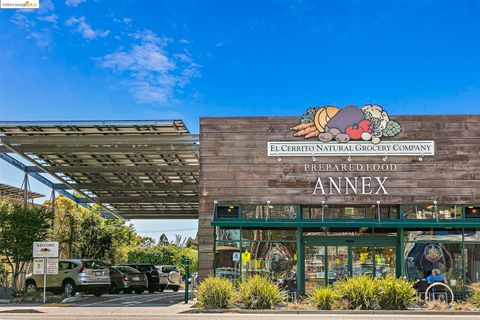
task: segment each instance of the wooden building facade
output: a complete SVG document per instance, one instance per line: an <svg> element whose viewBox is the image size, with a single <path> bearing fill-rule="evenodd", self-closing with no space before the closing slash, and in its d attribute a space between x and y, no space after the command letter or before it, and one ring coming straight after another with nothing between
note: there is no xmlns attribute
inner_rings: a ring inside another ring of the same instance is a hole
<svg viewBox="0 0 480 320"><path fill-rule="evenodd" d="M287 146L306 141L301 137L295 137L291 128L298 124L298 117L254 117L200 118L199 249L199 272L201 277L213 274L230 278L243 278L253 274L267 275L288 289L303 293L315 286L330 284L346 276L365 274L377 277L388 275L405 276L412 280L425 278L432 269L440 269L454 290L461 292L469 282L480 281L480 115L430 115L426 116L397 116L392 118L403 126L398 136L384 140L398 142L397 154L391 149L383 149L384 139L369 155L345 152L327 156L321 152L296 154ZM434 146L433 155L405 146L411 142L430 143ZM281 142L284 153L270 146L271 142ZM404 148L413 155L402 155L398 148ZM360 150L352 141L343 145Z"/></svg>

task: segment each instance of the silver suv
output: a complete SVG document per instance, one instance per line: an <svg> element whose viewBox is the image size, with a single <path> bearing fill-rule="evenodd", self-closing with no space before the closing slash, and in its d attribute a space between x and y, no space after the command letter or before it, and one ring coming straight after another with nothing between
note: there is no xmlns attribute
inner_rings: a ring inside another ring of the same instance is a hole
<svg viewBox="0 0 480 320"><path fill-rule="evenodd" d="M103 262L97 260L77 259L61 259L59 262L59 271L57 275L47 275L47 290L56 293L64 293L73 296L78 292L92 293L96 296L100 296L108 291L111 282L108 269ZM26 277L26 288L27 292L31 292L43 287L44 276L31 274L31 267Z"/></svg>
<svg viewBox="0 0 480 320"><path fill-rule="evenodd" d="M158 271L159 275L159 280L160 284L159 291L162 292L167 288L171 288L172 290L176 292L179 290L181 283L181 276L176 266L172 265L163 265L161 266L155 266Z"/></svg>

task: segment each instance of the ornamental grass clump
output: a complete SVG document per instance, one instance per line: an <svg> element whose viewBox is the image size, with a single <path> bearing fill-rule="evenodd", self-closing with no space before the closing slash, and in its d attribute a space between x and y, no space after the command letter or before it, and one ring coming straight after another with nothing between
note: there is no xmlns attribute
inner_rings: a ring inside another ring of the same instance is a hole
<svg viewBox="0 0 480 320"><path fill-rule="evenodd" d="M202 281L199 286L198 291L197 298L199 303L203 308L208 309L221 309L228 308L234 301L234 287L231 282L224 278L211 277Z"/></svg>
<svg viewBox="0 0 480 320"><path fill-rule="evenodd" d="M286 293L273 283L267 278L257 275L251 277L240 283L238 290L238 300L245 309L271 309L278 304L285 302L286 298Z"/></svg>
<svg viewBox="0 0 480 320"><path fill-rule="evenodd" d="M383 310L405 310L415 302L416 298L416 292L411 283L404 279L401 279L389 276L376 281L378 286L378 295L377 300L379 307Z"/></svg>
<svg viewBox="0 0 480 320"><path fill-rule="evenodd" d="M338 299L338 293L330 287L320 287L313 290L313 292L309 295L308 300L312 306L319 310L332 310L333 306Z"/></svg>
<svg viewBox="0 0 480 320"><path fill-rule="evenodd" d="M351 309L369 310L375 308L377 304L377 296L379 292L378 281L367 276L359 276L345 279L337 282L335 288L340 300L347 300Z"/></svg>
<svg viewBox="0 0 480 320"><path fill-rule="evenodd" d="M468 303L469 301L474 307L479 308L480 308L480 283L475 283L473 284L472 284L468 287L469 291Z"/></svg>

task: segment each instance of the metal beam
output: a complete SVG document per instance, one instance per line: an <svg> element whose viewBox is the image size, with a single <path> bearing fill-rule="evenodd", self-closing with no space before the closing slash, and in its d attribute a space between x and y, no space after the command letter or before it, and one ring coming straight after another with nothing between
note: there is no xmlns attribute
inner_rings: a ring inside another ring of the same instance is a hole
<svg viewBox="0 0 480 320"><path fill-rule="evenodd" d="M171 196L133 196L129 197L121 196L119 197L115 196L109 197L96 197L95 200L99 202L112 204L119 203L154 203L152 204L159 203L198 203L199 199L198 196L177 196L179 197Z"/></svg>
<svg viewBox="0 0 480 320"><path fill-rule="evenodd" d="M64 166L44 166L51 171L57 173L84 173L127 172L142 172L140 173L147 172L145 173L152 172L165 173L169 172L173 173L184 172L199 172L199 165L172 166L174 165L150 165L152 166L142 165L137 166L131 165L117 165L101 166L97 165L75 166L70 166L66 165ZM27 168L28 172L42 172L42 170L35 166L28 166Z"/></svg>
<svg viewBox="0 0 480 320"><path fill-rule="evenodd" d="M130 210L116 211L117 214L127 219L157 219L161 218L170 219L198 219L198 210L169 210Z"/></svg>
<svg viewBox="0 0 480 320"><path fill-rule="evenodd" d="M15 147L5 142L2 143L9 149L17 154L21 157L26 160L32 164L41 168L44 172L49 174L56 179L81 194L87 199L97 204L101 207L110 212L115 216L116 216L120 219L122 219L121 217L116 215L113 211L103 205L102 203L91 197L87 194L81 190L74 187L74 185L70 183L61 177L50 171L45 167L44 166L20 151Z"/></svg>
<svg viewBox="0 0 480 320"><path fill-rule="evenodd" d="M85 154L111 154L140 153L149 154L153 153L176 154L195 154L199 152L199 145L172 147L174 146L136 146L132 145L108 146L94 146L90 145L78 146L34 145L18 145L17 148L20 152L26 153L47 154L62 154L66 153Z"/></svg>
<svg viewBox="0 0 480 320"><path fill-rule="evenodd" d="M29 175L46 186L56 190L58 193L64 196L77 203L79 203L78 198L71 194L71 193L64 191L64 189L58 189L56 184L52 182L38 173L31 173L27 170L27 166L22 163L16 159L4 153L0 153L0 159L1 159L12 165L18 169L21 170L25 172L29 172Z"/></svg>
<svg viewBox="0 0 480 320"><path fill-rule="evenodd" d="M75 184L76 188L85 190L94 191L163 191L167 192L188 191L198 191L198 184L184 184L172 185L164 184L160 185L154 184L129 184L125 185L121 184L114 184L89 183L85 184Z"/></svg>
<svg viewBox="0 0 480 320"><path fill-rule="evenodd" d="M198 144L199 140L199 135L188 134L180 135L128 135L114 134L116 132L103 132L106 133L113 133L108 135L76 135L54 136L47 135L43 136L18 136L14 134L9 136L1 136L0 141L13 145L69 145L69 146L80 145L163 145L168 146L182 144Z"/></svg>
<svg viewBox="0 0 480 320"><path fill-rule="evenodd" d="M46 120L30 121L0 121L0 127L14 127L25 126L29 127L36 126L89 126L87 127L96 126L140 126L155 126L166 125L170 126L176 122L183 122L182 120L174 119L167 120L77 120L55 121Z"/></svg>
<svg viewBox="0 0 480 320"><path fill-rule="evenodd" d="M175 215L157 214L149 215L143 214L139 214L137 215L127 215L121 216L125 219L130 219L128 220L135 219L180 219L198 219L198 214L185 214Z"/></svg>

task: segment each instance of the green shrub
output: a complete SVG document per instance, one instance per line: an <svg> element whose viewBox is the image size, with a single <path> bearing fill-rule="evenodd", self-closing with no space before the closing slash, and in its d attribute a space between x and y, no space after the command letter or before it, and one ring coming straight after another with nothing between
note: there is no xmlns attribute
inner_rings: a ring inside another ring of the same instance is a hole
<svg viewBox="0 0 480 320"><path fill-rule="evenodd" d="M468 302L470 302L474 307L479 308L480 308L480 283L475 283L469 286L469 293Z"/></svg>
<svg viewBox="0 0 480 320"><path fill-rule="evenodd" d="M335 288L340 300L344 300L348 301L350 308L354 309L358 309L365 310L374 309L376 305L378 292L378 281L367 276L359 276L345 279L337 282Z"/></svg>
<svg viewBox="0 0 480 320"><path fill-rule="evenodd" d="M386 310L402 310L406 309L415 302L415 294L416 292L411 283L406 280L393 277L387 277L376 281L378 285L378 304L381 309Z"/></svg>
<svg viewBox="0 0 480 320"><path fill-rule="evenodd" d="M198 291L197 297L198 301L203 308L210 309L220 309L227 308L230 304L234 302L234 287L231 282L224 278L213 277L209 277L202 281L199 286Z"/></svg>
<svg viewBox="0 0 480 320"><path fill-rule="evenodd" d="M238 290L238 299L245 309L272 309L276 305L286 301L286 293L273 283L267 278L258 275L254 275L240 283Z"/></svg>
<svg viewBox="0 0 480 320"><path fill-rule="evenodd" d="M314 290L309 297L308 300L316 309L321 310L331 310L334 304L338 298L338 294L330 287L319 287Z"/></svg>

